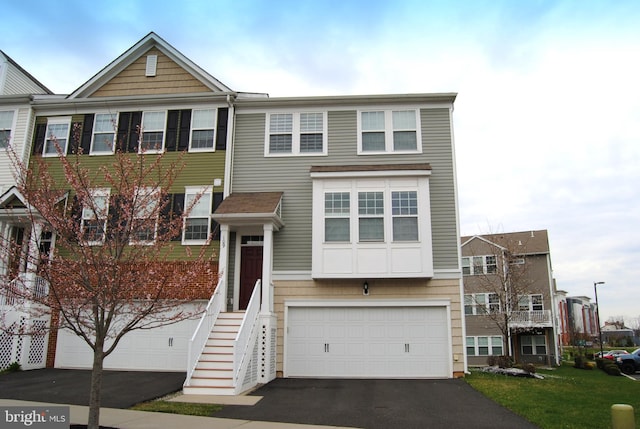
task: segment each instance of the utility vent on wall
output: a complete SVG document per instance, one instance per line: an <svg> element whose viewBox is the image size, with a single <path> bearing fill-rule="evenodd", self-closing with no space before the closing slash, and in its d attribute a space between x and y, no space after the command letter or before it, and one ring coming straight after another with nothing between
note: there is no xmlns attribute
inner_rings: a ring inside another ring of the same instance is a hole
<svg viewBox="0 0 640 429"><path fill-rule="evenodd" d="M146 67L146 71L145 76L150 77L156 76L157 60L157 55L149 55L147 56Z"/></svg>

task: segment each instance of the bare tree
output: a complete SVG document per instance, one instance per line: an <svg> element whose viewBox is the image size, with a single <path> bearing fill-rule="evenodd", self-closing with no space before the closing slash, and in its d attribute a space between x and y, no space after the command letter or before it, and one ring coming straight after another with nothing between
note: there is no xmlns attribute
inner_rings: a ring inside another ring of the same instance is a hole
<svg viewBox="0 0 640 429"><path fill-rule="evenodd" d="M182 156L171 162L164 154L126 153L116 152L110 164L92 168L81 154L65 156L56 143L59 156L54 158L34 157L29 166L12 156L17 172L17 188L26 201L28 220L35 231L27 252L13 240L7 239L1 244L7 254L26 253L25 276L8 278L1 282L4 294L12 297L17 307L32 314L46 312L63 328L69 329L86 342L93 351L88 428L98 428L104 359L116 349L124 335L135 330L151 329L176 323L198 316L181 304L210 296L217 282L217 273L210 245L202 246L196 254L181 254L171 246L172 239L180 235L183 227L183 218L197 202L197 197L179 211L172 210L169 191L184 165ZM48 293L34 293L34 284L19 279L32 279L37 277L48 282ZM43 251L39 230L55 239L53 252Z"/></svg>

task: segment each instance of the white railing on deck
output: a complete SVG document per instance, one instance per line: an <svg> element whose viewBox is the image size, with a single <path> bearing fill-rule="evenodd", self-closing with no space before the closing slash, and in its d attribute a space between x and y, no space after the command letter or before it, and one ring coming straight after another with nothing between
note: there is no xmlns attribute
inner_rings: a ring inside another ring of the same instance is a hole
<svg viewBox="0 0 640 429"><path fill-rule="evenodd" d="M13 306L20 302L32 300L40 300L47 297L49 293L49 282L44 278L37 276L30 277L26 273L22 273L16 278L10 281L8 285L0 290L0 306Z"/></svg>
<svg viewBox="0 0 640 429"><path fill-rule="evenodd" d="M510 323L518 325L528 325L526 326L551 324L551 310L536 310L534 311L515 311L511 313Z"/></svg>
<svg viewBox="0 0 640 429"><path fill-rule="evenodd" d="M261 290L261 281L258 280L255 286L244 316L242 324L234 342L234 385L237 389L244 378L244 373L246 372L250 359L254 341L250 340L256 338L255 334L257 330L260 306Z"/></svg>
<svg viewBox="0 0 640 429"><path fill-rule="evenodd" d="M188 343L188 352L187 375L184 385L188 386L201 354L210 335L212 329L225 303L223 301L222 292L224 285L224 281L222 275L217 286L198 324L194 333Z"/></svg>

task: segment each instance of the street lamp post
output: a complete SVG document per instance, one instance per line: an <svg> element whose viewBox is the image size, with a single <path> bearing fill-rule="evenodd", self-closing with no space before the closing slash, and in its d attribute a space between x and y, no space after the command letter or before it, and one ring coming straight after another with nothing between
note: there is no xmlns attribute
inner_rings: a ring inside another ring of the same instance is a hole
<svg viewBox="0 0 640 429"><path fill-rule="evenodd" d="M599 282L594 282L594 289L596 305L596 319L598 328L600 347L600 353L601 351L600 357L602 360L603 356L603 350L602 335L600 321L599 312L599 308L597 292L597 285L600 285L606 283L602 281Z"/></svg>

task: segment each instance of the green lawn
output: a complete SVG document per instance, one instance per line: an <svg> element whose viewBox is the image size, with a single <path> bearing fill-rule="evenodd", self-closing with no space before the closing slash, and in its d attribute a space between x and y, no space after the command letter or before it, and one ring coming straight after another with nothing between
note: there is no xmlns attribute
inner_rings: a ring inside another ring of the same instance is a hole
<svg viewBox="0 0 640 429"><path fill-rule="evenodd" d="M580 370L566 364L559 368L552 370L539 370L538 374L545 376L544 380L529 378L522 378L485 373L474 369L465 379L471 386L493 400L505 406L543 429L598 428L598 429L611 428L611 404L628 404L634 407L636 423L640 423L640 381L634 381L622 376L610 376L600 370Z"/></svg>

